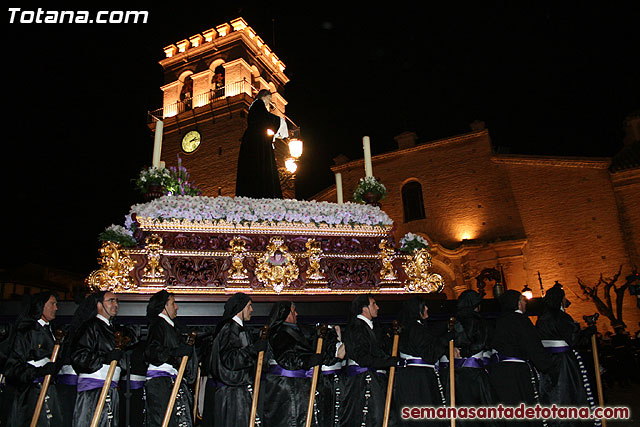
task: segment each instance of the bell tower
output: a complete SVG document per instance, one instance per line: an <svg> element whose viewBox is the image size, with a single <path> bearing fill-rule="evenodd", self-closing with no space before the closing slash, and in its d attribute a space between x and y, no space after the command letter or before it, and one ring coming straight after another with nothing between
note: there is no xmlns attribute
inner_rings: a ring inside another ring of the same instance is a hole
<svg viewBox="0 0 640 427"><path fill-rule="evenodd" d="M167 167L176 165L179 155L193 182L200 187L206 196L234 196L240 141L246 127L247 112L257 91L268 88L273 94L274 114L284 116L287 102L281 94L284 86L289 80L284 73L285 65L242 18L238 18L164 47L165 58L159 62L164 71L163 107L148 113L148 127L155 132L157 122L161 119L163 134L161 156ZM284 141L276 140L276 159L278 166L284 168ZM282 179L284 194L286 185L292 180Z"/></svg>

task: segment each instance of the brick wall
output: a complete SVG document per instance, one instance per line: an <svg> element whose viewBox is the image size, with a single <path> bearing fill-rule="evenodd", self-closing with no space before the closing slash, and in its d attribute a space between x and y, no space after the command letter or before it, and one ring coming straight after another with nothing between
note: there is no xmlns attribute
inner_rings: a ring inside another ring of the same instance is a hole
<svg viewBox="0 0 640 427"><path fill-rule="evenodd" d="M503 266L508 285L519 290L527 283L534 291L534 296L539 296L538 271L547 289L557 280L563 283L573 304L569 311L575 320L582 320L582 316L596 312L594 304L586 299L577 284L577 277L593 286L601 275L612 277L623 264L623 272L619 285L631 269L630 255L637 239L629 236L640 236L640 199L637 195L639 179L628 185L628 179L614 190L606 159L537 158L522 156L499 156L492 153L488 131L479 131L372 157L373 174L387 186L388 194L381 207L396 222L398 239L408 231L421 233L434 242L438 259L449 264L455 275L455 289L476 285L473 278L483 267ZM404 223L401 188L409 180L417 180L422 186L426 219ZM359 180L364 174L363 160L333 167L333 172L342 172L344 200L350 200ZM625 298L625 320L631 332L637 330L640 311L636 306L636 298L626 293ZM509 246L511 252L496 250L496 242L514 242L520 239L526 241L521 254L514 252L516 245ZM335 201L335 190L321 192L316 199ZM601 330L612 329L606 319L600 322ZM617 206L622 205L623 216Z"/></svg>

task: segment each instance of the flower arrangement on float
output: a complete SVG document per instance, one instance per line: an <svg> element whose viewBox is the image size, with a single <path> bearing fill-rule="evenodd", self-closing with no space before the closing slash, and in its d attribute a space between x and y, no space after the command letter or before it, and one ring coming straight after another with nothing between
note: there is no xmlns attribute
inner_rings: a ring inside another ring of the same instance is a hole
<svg viewBox="0 0 640 427"><path fill-rule="evenodd" d="M386 197L386 188L382 183L372 176L368 176L360 179L353 196L353 200L358 203L363 203L374 204L382 200Z"/></svg>
<svg viewBox="0 0 640 427"><path fill-rule="evenodd" d="M124 247L133 247L137 245L137 242L133 236L133 231L129 228L124 227L120 225L113 224L108 227L102 232L98 236L98 240L102 242L109 241L121 244Z"/></svg>
<svg viewBox="0 0 640 427"><path fill-rule="evenodd" d="M412 253L417 250L424 249L430 250L428 242L422 237L416 234L408 232L400 239L400 251L407 253Z"/></svg>
<svg viewBox="0 0 640 427"><path fill-rule="evenodd" d="M135 188L141 192L145 197L148 200L165 195L186 195L197 196L201 194L201 190L190 180L190 176L186 169L182 164L180 156L178 154L178 166L166 168L153 166L148 168L142 169L138 177L135 181Z"/></svg>
<svg viewBox="0 0 640 427"><path fill-rule="evenodd" d="M338 204L329 202L303 201L292 199L255 199L243 197L237 197L233 198L224 196L213 197L175 196L164 196L149 202L132 206L130 211L126 218L125 227L131 229L132 224L131 213L139 217L152 218L158 221L177 219L195 222L200 221L225 221L239 224L257 222L272 223L283 222L312 224L385 226L393 224L391 218L379 208L374 206L351 203Z"/></svg>

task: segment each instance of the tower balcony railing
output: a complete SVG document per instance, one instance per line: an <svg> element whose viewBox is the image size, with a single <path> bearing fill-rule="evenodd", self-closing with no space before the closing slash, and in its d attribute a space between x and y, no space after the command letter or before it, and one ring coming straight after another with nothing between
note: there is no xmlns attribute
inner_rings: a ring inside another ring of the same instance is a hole
<svg viewBox="0 0 640 427"><path fill-rule="evenodd" d="M152 123L156 120L161 120L172 117L195 108L205 106L217 101L238 95L244 93L251 95L252 85L245 80L232 83L216 89L212 89L208 91L179 101L165 106L161 108L148 112L148 123Z"/></svg>

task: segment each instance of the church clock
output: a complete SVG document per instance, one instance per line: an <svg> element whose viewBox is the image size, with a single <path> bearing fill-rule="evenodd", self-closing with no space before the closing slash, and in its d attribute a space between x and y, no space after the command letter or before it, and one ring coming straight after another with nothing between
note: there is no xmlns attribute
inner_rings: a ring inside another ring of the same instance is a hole
<svg viewBox="0 0 640 427"><path fill-rule="evenodd" d="M201 136L199 132L194 130L185 134L182 140L182 149L187 153L192 153L197 149L201 142Z"/></svg>

